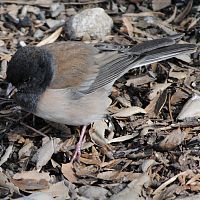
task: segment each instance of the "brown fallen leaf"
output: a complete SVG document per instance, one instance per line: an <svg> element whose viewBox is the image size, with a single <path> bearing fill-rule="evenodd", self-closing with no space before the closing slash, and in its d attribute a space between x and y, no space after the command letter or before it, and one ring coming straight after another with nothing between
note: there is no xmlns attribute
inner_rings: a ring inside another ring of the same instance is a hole
<svg viewBox="0 0 200 200"><path fill-rule="evenodd" d="M68 163L66 164L62 164L61 170L65 178L67 178L67 180L68 180L72 183L76 182L77 181L77 177L76 177L74 172L73 169L73 164L72 163Z"/></svg>
<svg viewBox="0 0 200 200"><path fill-rule="evenodd" d="M171 105L175 105L175 104L180 102L181 100L186 99L190 96L187 94L187 93L180 89L177 89L175 93L172 95L170 100L171 104Z"/></svg>
<svg viewBox="0 0 200 200"><path fill-rule="evenodd" d="M32 191L45 189L49 187L49 182L44 179L37 180L33 179L21 179L17 180L15 179L11 179L11 182L21 190L26 191Z"/></svg>
<svg viewBox="0 0 200 200"><path fill-rule="evenodd" d="M149 95L149 99L152 100L157 96L157 94L163 91L168 88L171 84L172 83L159 83L152 86L152 91Z"/></svg>
<svg viewBox="0 0 200 200"><path fill-rule="evenodd" d="M145 114L146 112L144 109L136 106L134 106L127 108L123 108L119 110L120 111L112 115L113 117L118 118L126 118L131 116L135 114L141 113Z"/></svg>
<svg viewBox="0 0 200 200"><path fill-rule="evenodd" d="M164 140L163 140L159 143L159 147L163 150L171 150L178 146L183 142L185 137L186 137L187 133L184 131L180 131L182 130L178 128L178 129L173 130L170 134L166 136Z"/></svg>
<svg viewBox="0 0 200 200"><path fill-rule="evenodd" d="M49 173L43 172L40 173L35 170L31 171L26 171L19 173L14 174L14 175L12 178L11 182L19 188L19 189L27 191L40 190L49 188L49 183L51 179Z"/></svg>
<svg viewBox="0 0 200 200"><path fill-rule="evenodd" d="M44 172L39 172L35 170L31 170L33 171L24 171L19 173L13 174L15 175L11 178L18 180L23 179L33 179L39 181L41 179L45 179L48 183L51 179L51 178L49 174L50 173Z"/></svg>
<svg viewBox="0 0 200 200"><path fill-rule="evenodd" d="M127 17L123 17L122 19L125 26L126 26L129 36L130 37L132 38L133 36L133 27L131 23Z"/></svg>
<svg viewBox="0 0 200 200"><path fill-rule="evenodd" d="M104 171L106 172L102 172L97 175L97 178L105 180L122 180L120 179L131 180L129 181L133 180L141 174L139 173L128 172L114 171Z"/></svg>

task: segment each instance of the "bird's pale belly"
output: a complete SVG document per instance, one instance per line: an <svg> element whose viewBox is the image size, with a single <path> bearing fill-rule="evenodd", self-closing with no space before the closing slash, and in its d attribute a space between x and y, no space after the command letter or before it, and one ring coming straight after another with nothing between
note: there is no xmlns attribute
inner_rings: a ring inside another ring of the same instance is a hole
<svg viewBox="0 0 200 200"><path fill-rule="evenodd" d="M68 94L66 90L48 89L41 97L38 103L37 109L35 114L40 117L54 122L70 125L86 125L93 122L104 118L107 112L106 110L110 103L107 92L101 93L103 92L95 92L75 100L70 100L67 96Z"/></svg>

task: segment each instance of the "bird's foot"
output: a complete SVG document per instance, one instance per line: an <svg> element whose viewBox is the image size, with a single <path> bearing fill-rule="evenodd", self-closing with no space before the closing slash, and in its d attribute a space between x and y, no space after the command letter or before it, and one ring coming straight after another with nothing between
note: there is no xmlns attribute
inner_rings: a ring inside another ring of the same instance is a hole
<svg viewBox="0 0 200 200"><path fill-rule="evenodd" d="M78 143L76 145L75 151L73 156L70 162L71 163L72 163L76 160L79 162L81 154L81 148L83 143L86 130L87 126L86 125L84 126L83 127L81 131L80 137Z"/></svg>
<svg viewBox="0 0 200 200"><path fill-rule="evenodd" d="M82 141L79 140L79 141L76 145L75 151L71 160L71 164L72 163L76 160L79 162L81 154L81 151Z"/></svg>

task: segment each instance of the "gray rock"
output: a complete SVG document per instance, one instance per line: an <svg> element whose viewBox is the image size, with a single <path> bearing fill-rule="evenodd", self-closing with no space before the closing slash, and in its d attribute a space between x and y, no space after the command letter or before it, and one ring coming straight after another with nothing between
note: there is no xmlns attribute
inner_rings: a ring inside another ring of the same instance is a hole
<svg viewBox="0 0 200 200"><path fill-rule="evenodd" d="M63 20L59 20L47 19L46 22L49 27L50 28L51 28L64 25L65 21Z"/></svg>
<svg viewBox="0 0 200 200"><path fill-rule="evenodd" d="M85 34L87 34L93 38L98 39L103 39L105 36L110 34L112 26L113 26L113 22L112 18L108 16L102 8L94 8L90 9L87 9L76 15L71 18L66 23L65 30L68 36L72 39L82 38Z"/></svg>
<svg viewBox="0 0 200 200"><path fill-rule="evenodd" d="M27 12L32 13L36 15L37 15L41 12L39 8L40 7L30 6L28 5L26 9L27 9Z"/></svg>
<svg viewBox="0 0 200 200"><path fill-rule="evenodd" d="M34 38L37 38L38 39L43 37L44 36L44 32L42 30L38 29L39 30L36 30L34 34Z"/></svg>
<svg viewBox="0 0 200 200"><path fill-rule="evenodd" d="M66 15L68 16L72 16L78 13L76 11L74 8L69 8L67 9L66 10Z"/></svg>
<svg viewBox="0 0 200 200"><path fill-rule="evenodd" d="M96 200L96 199L100 200L104 200L108 199L107 196L107 195L109 192L108 190L101 187L95 186L83 186L79 188L79 195L83 197L88 198L91 200Z"/></svg>
<svg viewBox="0 0 200 200"><path fill-rule="evenodd" d="M53 3L51 6L50 11L51 9L51 16L54 17L58 17L56 16L60 15L61 12L65 11L65 7L64 4L57 3Z"/></svg>

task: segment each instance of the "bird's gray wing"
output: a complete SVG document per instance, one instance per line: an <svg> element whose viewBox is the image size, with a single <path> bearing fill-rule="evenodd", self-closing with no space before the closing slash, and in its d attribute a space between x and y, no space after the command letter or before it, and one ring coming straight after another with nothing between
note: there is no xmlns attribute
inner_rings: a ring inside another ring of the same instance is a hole
<svg viewBox="0 0 200 200"><path fill-rule="evenodd" d="M85 95L93 92L98 89L103 87L109 84L113 84L115 80L116 80L127 72L131 69L156 62L171 58L181 54L189 54L195 52L197 46L193 44L176 44L177 37L170 36L172 37L148 41L134 46L125 50L124 48L123 52L118 52L118 57L114 59L114 58L107 63L102 56L99 61L97 58L97 63L101 66L99 70L98 74L88 89L82 91Z"/></svg>
<svg viewBox="0 0 200 200"><path fill-rule="evenodd" d="M99 46L94 46L78 42L61 42L43 46L54 55L56 65L55 74L50 86L49 89L65 89L74 91L76 98L89 94L101 88L107 87L111 87L116 80L131 69L170 58L180 54L195 52L196 45L190 44L176 44L176 41L181 38L178 36L172 36L165 38L149 41L136 45L125 48L117 49L117 46L111 46L104 50ZM57 48L54 48L56 44Z"/></svg>

